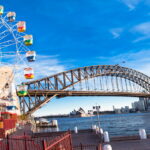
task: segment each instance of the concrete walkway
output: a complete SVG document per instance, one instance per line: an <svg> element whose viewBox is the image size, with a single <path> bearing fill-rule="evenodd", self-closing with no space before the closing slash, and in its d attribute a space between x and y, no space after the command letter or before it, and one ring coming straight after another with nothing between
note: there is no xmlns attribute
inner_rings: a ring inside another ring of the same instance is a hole
<svg viewBox="0 0 150 150"><path fill-rule="evenodd" d="M14 133L10 135L10 137L15 136L21 136L28 135L32 135L31 126L30 124L26 124L26 125L21 126L18 128L17 129L15 133L14 131Z"/></svg>
<svg viewBox="0 0 150 150"><path fill-rule="evenodd" d="M147 140L135 140L121 141L116 141L108 143L113 147L111 148L114 150L150 150L150 139L145 139Z"/></svg>
<svg viewBox="0 0 150 150"><path fill-rule="evenodd" d="M105 143L102 145L106 144L110 144L111 145L113 150L150 150L150 136L148 136L148 139L144 140L139 140L139 137L137 136L135 137L117 137L113 139L112 139L110 143ZM82 145L92 145L99 146L97 145L101 142L100 135L97 134L91 130L79 130L78 134L75 134L72 130L72 140L73 146L79 146L82 142ZM33 134L31 130L31 125L29 124L25 125L24 126L24 127L20 129L17 129L17 131L11 135L10 136L10 137L15 136L34 135ZM54 133L43 133L43 135L48 136L50 138L58 136L62 132L56 132ZM38 138L38 135L37 136Z"/></svg>
<svg viewBox="0 0 150 150"><path fill-rule="evenodd" d="M78 134L74 134L76 133L72 132L72 140L73 146L76 146L81 144L82 143L84 145L98 145L100 143L100 139L99 135L98 135L94 132L91 130L80 130Z"/></svg>

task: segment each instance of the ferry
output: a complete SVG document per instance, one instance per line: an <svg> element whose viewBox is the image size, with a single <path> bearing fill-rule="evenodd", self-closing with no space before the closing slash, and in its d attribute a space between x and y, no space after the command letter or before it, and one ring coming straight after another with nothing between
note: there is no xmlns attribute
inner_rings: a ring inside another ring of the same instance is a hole
<svg viewBox="0 0 150 150"><path fill-rule="evenodd" d="M49 128L47 127L53 128L57 128L58 126L58 121L56 120L51 120L50 123L47 119L43 118L38 119L40 120L36 120L36 127L45 128Z"/></svg>

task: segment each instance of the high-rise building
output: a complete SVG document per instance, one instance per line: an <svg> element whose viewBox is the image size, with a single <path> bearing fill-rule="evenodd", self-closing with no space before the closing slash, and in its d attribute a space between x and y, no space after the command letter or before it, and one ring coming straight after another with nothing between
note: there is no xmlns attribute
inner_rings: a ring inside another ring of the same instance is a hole
<svg viewBox="0 0 150 150"><path fill-rule="evenodd" d="M113 111L115 111L115 106L113 104Z"/></svg>
<svg viewBox="0 0 150 150"><path fill-rule="evenodd" d="M132 102L132 106L133 110L138 111L145 111L146 110L145 107L144 101L137 101L133 103Z"/></svg>
<svg viewBox="0 0 150 150"><path fill-rule="evenodd" d="M143 101L145 109L146 110L148 110L150 107L150 98L146 97L141 97L140 96L139 101Z"/></svg>

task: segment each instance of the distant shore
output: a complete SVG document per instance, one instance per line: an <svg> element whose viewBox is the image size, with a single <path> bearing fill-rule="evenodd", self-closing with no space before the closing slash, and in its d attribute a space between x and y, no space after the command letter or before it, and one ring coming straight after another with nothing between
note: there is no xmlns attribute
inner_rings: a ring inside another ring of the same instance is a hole
<svg viewBox="0 0 150 150"><path fill-rule="evenodd" d="M68 114L59 114L57 115L49 115L43 116L35 117L35 119L44 118L69 118L67 117L72 118L79 118L79 116L71 116ZM99 115L106 115L109 114L107 115L112 114L119 114L114 112L115 111L106 111L104 112L100 112ZM118 113L121 114L128 114L137 113L141 113L139 112L130 112L128 113ZM96 116L99 114L95 113L97 114L95 114L91 116ZM148 112L140 112L143 113L150 113ZM92 117L90 116L85 116L88 117Z"/></svg>
<svg viewBox="0 0 150 150"><path fill-rule="evenodd" d="M69 114L62 114L60 115L49 115L45 116L35 117L35 119L38 118L36 119L41 118L65 118L69 117Z"/></svg>

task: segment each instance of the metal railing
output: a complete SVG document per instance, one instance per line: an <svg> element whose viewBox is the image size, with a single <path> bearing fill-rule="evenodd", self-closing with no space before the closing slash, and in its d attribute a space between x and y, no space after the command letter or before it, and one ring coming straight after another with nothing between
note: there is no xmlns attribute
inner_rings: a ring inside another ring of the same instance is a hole
<svg viewBox="0 0 150 150"><path fill-rule="evenodd" d="M0 150L73 150L72 147L71 137L71 133L69 132L67 132L63 134L52 139L53 138L47 137L40 137L39 139L37 138L33 138L30 136L25 135L23 136L14 136L9 138L8 136L0 142Z"/></svg>
<svg viewBox="0 0 150 150"><path fill-rule="evenodd" d="M43 142L44 146L44 150L72 150L72 146L71 133L70 132L66 132L66 133L60 136L55 138L54 140L47 142L44 140L44 144Z"/></svg>

